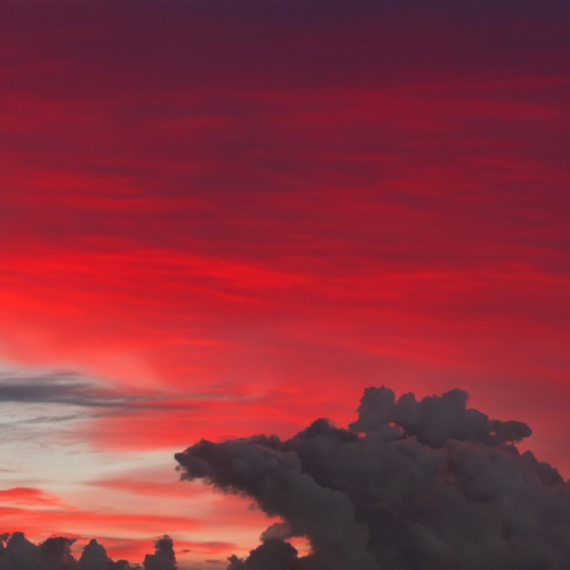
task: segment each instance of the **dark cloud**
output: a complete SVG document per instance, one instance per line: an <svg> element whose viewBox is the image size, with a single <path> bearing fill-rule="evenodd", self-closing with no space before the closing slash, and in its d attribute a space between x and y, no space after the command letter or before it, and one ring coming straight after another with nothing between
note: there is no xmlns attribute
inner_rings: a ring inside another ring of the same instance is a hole
<svg viewBox="0 0 570 570"><path fill-rule="evenodd" d="M92 539L84 548L79 561L79 566L81 570L102 570L108 568L110 561L109 557L107 555L105 548L94 539Z"/></svg>
<svg viewBox="0 0 570 570"><path fill-rule="evenodd" d="M40 545L40 551L41 557L45 564L46 568L57 570L74 570L79 567L71 552L71 547L76 539L61 537L54 537L48 539Z"/></svg>
<svg viewBox="0 0 570 570"><path fill-rule="evenodd" d="M46 570L47 566L42 557L42 553L40 547L33 544L25 538L24 534L20 532L16 532L8 539L7 535L2 535L8 541L5 547L3 543L0 555L0 569L5 570Z"/></svg>
<svg viewBox="0 0 570 570"><path fill-rule="evenodd" d="M246 561L242 561L235 556L230 557L230 565L227 570L301 570L302 564L298 557L298 552L292 545L279 539L271 538L264 541L261 546L252 551Z"/></svg>
<svg viewBox="0 0 570 570"><path fill-rule="evenodd" d="M26 373L0 374L0 402L31 404L54 404L92 408L133 408L140 409L149 408L158 409L162 406L172 409L174 407L189 407L197 401L210 400L245 400L252 399L250 394L228 394L223 392L233 383L222 383L213 386L211 391L199 393L177 393L168 398L161 394L154 393L146 394L139 394L120 392L113 387L70 371L57 371L41 373Z"/></svg>
<svg viewBox="0 0 570 570"><path fill-rule="evenodd" d="M172 540L169 536L164 536L156 541L155 546L155 553L152 555L146 555L144 563L144 570L176 570L177 567L175 554Z"/></svg>
<svg viewBox="0 0 570 570"><path fill-rule="evenodd" d="M7 534L0 535L0 570L143 570L140 565L133 565L125 560L114 561L108 557L105 548L95 540L91 540L84 548L78 561L70 551L75 539L60 537L49 538L38 546L26 539L23 533L16 532L11 535ZM176 558L172 541L168 536L164 536L155 541L155 554L146 556L144 564L144 570L173 570L177 569Z"/></svg>
<svg viewBox="0 0 570 570"><path fill-rule="evenodd" d="M366 389L351 430L337 428L321 418L289 440L264 435L218 443L202 441L176 455L185 480L202 479L221 490L253 498L265 513L282 517L284 523L271 526L261 537L262 543L244 560L232 556L228 570L559 570L568 569L570 558L570 486L551 465L537 461L531 452L520 453L514 444L532 433L523 422L494 420L477 410L467 408L467 394L459 389L417 401L412 393L396 399L392 391L383 387ZM313 552L302 557L286 540L301 536L308 538Z"/></svg>
<svg viewBox="0 0 570 570"><path fill-rule="evenodd" d="M25 375L21 374L7 375L0 377L0 402L24 403L60 404L84 407L114 407L127 405L132 398L115 393L111 390L98 386L95 382L84 379L72 372L55 372L49 373Z"/></svg>
<svg viewBox="0 0 570 570"><path fill-rule="evenodd" d="M523 422L511 421L489 420L488 416L477 410L465 407L469 396L465 391L457 389L449 391L441 396L429 396L418 402L412 393L405 394L396 401L394 392L386 387L371 387L365 390L358 412L360 418L349 426L353 431L364 433L384 429L387 424L397 424L407 434L415 437L419 442L434 447L440 447L447 441L453 439L489 445L496 445L520 440L531 435L531 429Z"/></svg>

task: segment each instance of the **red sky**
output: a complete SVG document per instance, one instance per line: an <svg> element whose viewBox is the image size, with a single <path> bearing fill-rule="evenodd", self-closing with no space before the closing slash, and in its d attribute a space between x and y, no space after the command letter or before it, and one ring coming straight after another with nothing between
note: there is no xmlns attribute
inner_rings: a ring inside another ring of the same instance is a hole
<svg viewBox="0 0 570 570"><path fill-rule="evenodd" d="M107 538L112 553L149 551L154 536L169 532L183 549L200 542L194 561L251 548L265 524L263 515L248 512L243 504L176 482L172 453L200 439L273 432L287 437L319 415L348 424L365 386L382 384L424 395L460 386L470 392L472 405L498 418L526 420L535 430L528 447L569 476L570 334L570 110L570 7L564 3L339 3L5 2L0 11L0 381L30 385L28 392L0 396L11 434L0 450L8 471L0 472L1 530L22 530L39 537L62 533ZM29 428L41 418L43 434Z"/></svg>

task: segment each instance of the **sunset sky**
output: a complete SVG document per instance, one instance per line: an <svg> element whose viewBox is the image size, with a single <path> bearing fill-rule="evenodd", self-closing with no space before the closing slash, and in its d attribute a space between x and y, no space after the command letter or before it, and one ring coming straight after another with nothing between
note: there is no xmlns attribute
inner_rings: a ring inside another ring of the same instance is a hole
<svg viewBox="0 0 570 570"><path fill-rule="evenodd" d="M525 420L535 433L523 446L570 477L570 45L570 2L244 2L0 2L0 533L21 530L36 541L55 535L78 537L77 549L94 536L115 556L140 561L158 535L172 536L181 568L224 568L227 555L248 553L269 522L242 499L217 494L198 483L180 482L173 455L205 437L214 441L266 432L288 437L319 416L344 426L353 421L363 388L385 384L400 394L410 391L423 396L459 387L469 391L471 404L497 418Z"/></svg>

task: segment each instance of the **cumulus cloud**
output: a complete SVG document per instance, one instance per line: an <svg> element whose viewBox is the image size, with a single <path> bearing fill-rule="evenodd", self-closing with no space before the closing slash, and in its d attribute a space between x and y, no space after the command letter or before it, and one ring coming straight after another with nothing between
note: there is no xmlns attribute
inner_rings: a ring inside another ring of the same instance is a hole
<svg viewBox="0 0 570 570"><path fill-rule="evenodd" d="M144 563L144 570L176 570L177 567L175 554L172 541L169 536L164 536L156 541L155 546L155 553L152 555L146 555Z"/></svg>
<svg viewBox="0 0 570 570"><path fill-rule="evenodd" d="M39 442L46 439L54 440L55 428L64 429L79 421L113 415L126 415L150 403L146 398L121 392L113 385L69 371L0 370L0 414L2 418L3 434L2 445L15 442L19 445L29 441Z"/></svg>
<svg viewBox="0 0 570 570"><path fill-rule="evenodd" d="M0 535L0 570L172 570L177 570L176 558L172 540L167 536L160 537L155 543L155 554L145 556L144 566L132 565L126 560L113 561L107 554L105 548L93 539L84 548L78 561L72 554L71 548L76 540L70 538L60 537L50 538L37 546L25 538L24 533L16 532L11 535L7 534Z"/></svg>
<svg viewBox="0 0 570 570"><path fill-rule="evenodd" d="M371 387L365 390L358 412L360 417L349 426L356 432L368 433L380 429L385 429L386 424L394 424L402 428L406 434L413 436L421 443L434 447L440 447L448 440L468 441L493 446L509 442L519 441L531 435L531 429L524 422L491 420L479 410L466 408L468 395L465 391L457 389L449 391L441 396L436 395L425 398L418 402L412 393L405 394L396 401L394 392L386 387Z"/></svg>
<svg viewBox="0 0 570 570"><path fill-rule="evenodd" d="M570 558L570 486L551 465L539 462L531 452L520 453L514 444L532 433L523 422L494 420L478 410L467 408L467 394L459 389L418 401L412 393L396 398L392 390L382 387L366 389L360 405L357 420L347 429L338 428L321 418L286 442L275 436L259 436L216 443L203 440L176 455L184 480L202 479L223 491L251 497L266 514L282 517L283 523L270 527L262 536L260 545L245 559L231 557L228 570L568 570ZM312 552L302 557L287 540L302 536L309 540Z"/></svg>
<svg viewBox="0 0 570 570"><path fill-rule="evenodd" d="M106 549L93 538L84 548L79 560L79 566L80 570L103 570L108 568L111 561L107 555Z"/></svg>

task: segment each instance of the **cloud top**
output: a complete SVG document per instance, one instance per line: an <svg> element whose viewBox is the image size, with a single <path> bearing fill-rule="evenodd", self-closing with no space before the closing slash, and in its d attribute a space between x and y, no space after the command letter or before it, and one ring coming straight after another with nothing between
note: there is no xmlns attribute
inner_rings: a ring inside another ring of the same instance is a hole
<svg viewBox="0 0 570 570"><path fill-rule="evenodd" d="M523 422L511 421L490 420L487 415L475 409L467 409L468 393L459 389L450 390L441 396L434 395L426 397L418 402L413 393L404 394L396 402L394 392L383 386L378 388L372 387L366 389L358 409L359 419L349 427L356 432L369 433L383 428L388 424L398 425L406 435L415 437L421 443L434 447L440 447L450 440L467 441L492 446L519 441L532 434L530 427Z"/></svg>

